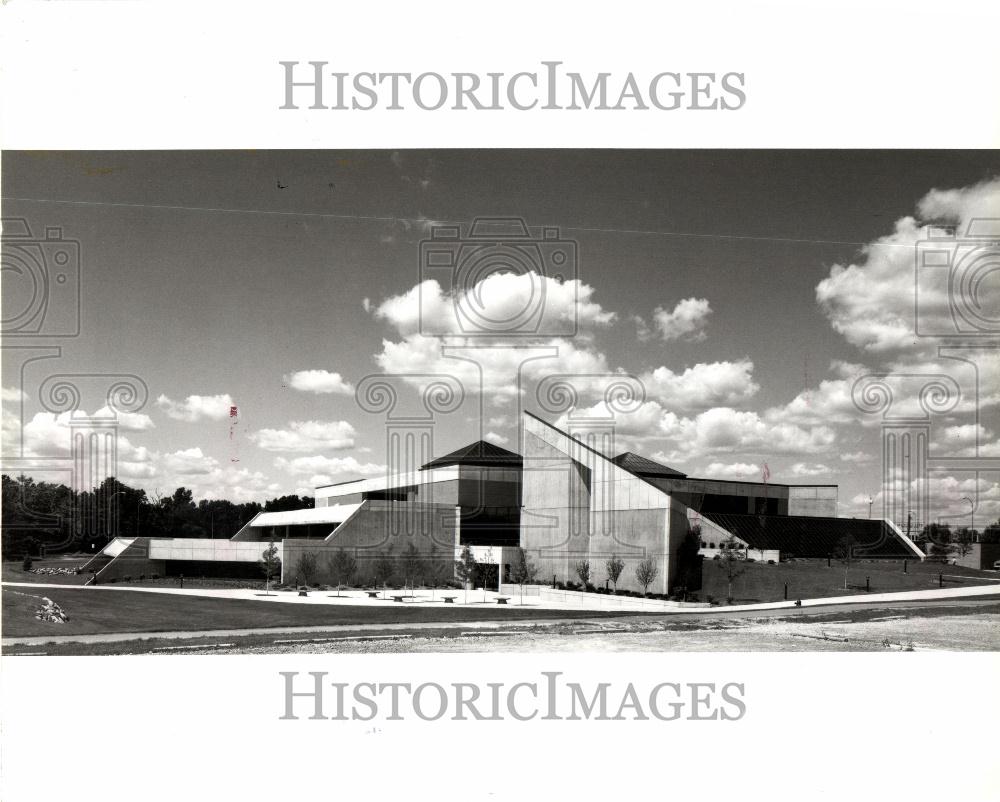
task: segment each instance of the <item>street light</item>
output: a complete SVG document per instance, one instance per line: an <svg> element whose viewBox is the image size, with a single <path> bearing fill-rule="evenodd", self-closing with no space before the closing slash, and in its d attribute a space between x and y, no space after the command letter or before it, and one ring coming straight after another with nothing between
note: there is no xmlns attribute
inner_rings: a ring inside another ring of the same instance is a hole
<svg viewBox="0 0 1000 802"><path fill-rule="evenodd" d="M873 496L869 495L869 511L868 518L871 519L872 515L872 508L874 500Z"/></svg>

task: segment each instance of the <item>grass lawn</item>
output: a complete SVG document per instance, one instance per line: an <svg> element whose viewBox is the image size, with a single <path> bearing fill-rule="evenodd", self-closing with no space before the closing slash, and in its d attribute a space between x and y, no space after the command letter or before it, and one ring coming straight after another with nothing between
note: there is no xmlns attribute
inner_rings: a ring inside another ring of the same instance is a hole
<svg viewBox="0 0 1000 802"><path fill-rule="evenodd" d="M848 588L845 589L845 566L834 559L829 568L825 560L798 560L771 565L759 562L744 564L745 574L733 580L734 603L781 601L784 597L784 584L788 584L789 600L863 594L866 589L866 577L870 577L870 592L879 593L938 588L938 574L945 574L944 587L954 587L965 584L996 584L1000 590L1000 582L988 580L1000 580L1000 573L932 563L907 562L907 573L903 573L903 561L853 561L848 572ZM719 561L705 560L700 598L705 599L709 594L724 604L727 594L727 575Z"/></svg>
<svg viewBox="0 0 1000 802"><path fill-rule="evenodd" d="M571 612L509 608L454 609L410 607L387 602L385 607L366 606L300 605L141 592L132 593L94 589L8 588L2 592L2 636L9 637L131 632L149 632L354 624L501 620L590 618L623 615L619 612ZM33 615L43 596L50 598L63 608L70 620L63 625L36 620Z"/></svg>

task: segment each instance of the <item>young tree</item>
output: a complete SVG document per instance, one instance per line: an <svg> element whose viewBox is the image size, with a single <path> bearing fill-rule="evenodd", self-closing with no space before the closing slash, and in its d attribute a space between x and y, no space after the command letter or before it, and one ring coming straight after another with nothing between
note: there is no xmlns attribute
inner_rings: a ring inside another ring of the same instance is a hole
<svg viewBox="0 0 1000 802"><path fill-rule="evenodd" d="M447 572L452 570L452 566L442 558L436 547L432 546L428 556L425 568L426 580L430 585L432 590L432 601L435 597L435 591L445 577Z"/></svg>
<svg viewBox="0 0 1000 802"><path fill-rule="evenodd" d="M515 553L514 561L511 567L511 578L520 588L520 602L523 606L523 599L524 585L534 581L537 573L537 566L528 558L527 554L523 548L519 547Z"/></svg>
<svg viewBox="0 0 1000 802"><path fill-rule="evenodd" d="M732 589L733 581L746 572L746 555L739 543L733 540L727 540L719 544L719 566L725 573L727 581L727 601L731 604L733 600Z"/></svg>
<svg viewBox="0 0 1000 802"><path fill-rule="evenodd" d="M341 547L329 558L328 567L331 574L337 585L337 594L339 597L342 584L350 584L357 571L357 561L353 554Z"/></svg>
<svg viewBox="0 0 1000 802"><path fill-rule="evenodd" d="M615 593L617 593L617 584L624 568L625 564L623 560L613 553L606 563L606 571L608 580L614 585Z"/></svg>
<svg viewBox="0 0 1000 802"><path fill-rule="evenodd" d="M400 559L401 568L403 573L404 585L409 582L412 591L416 581L420 576L421 570L423 566L423 560L415 544L411 542L403 552Z"/></svg>
<svg viewBox="0 0 1000 802"><path fill-rule="evenodd" d="M310 585L316 576L319 566L319 558L317 553L313 551L301 553L296 565L296 572L299 579L306 585Z"/></svg>
<svg viewBox="0 0 1000 802"><path fill-rule="evenodd" d="M854 556L854 544L851 536L848 532L839 542L835 550L835 556L842 561L845 567L844 582L844 590L848 589L849 585L849 573L851 562Z"/></svg>
<svg viewBox="0 0 1000 802"><path fill-rule="evenodd" d="M968 528L964 527L955 532L953 540L953 546L954 552L963 558L970 554L974 550L975 536L975 532Z"/></svg>
<svg viewBox="0 0 1000 802"><path fill-rule="evenodd" d="M464 603L467 603L468 587L474 576L478 565L471 551L470 547L466 544L461 552L460 559L455 562L455 572L460 581L462 581L464 590Z"/></svg>
<svg viewBox="0 0 1000 802"><path fill-rule="evenodd" d="M659 572L658 568L655 561L652 557L646 557L637 565L635 571L637 580L643 588L644 593L648 592L648 587L655 579Z"/></svg>
<svg viewBox="0 0 1000 802"><path fill-rule="evenodd" d="M590 562L587 560L579 560L574 566L575 573L576 573L585 589L590 582L591 571Z"/></svg>
<svg viewBox="0 0 1000 802"><path fill-rule="evenodd" d="M269 542L268 548L264 550L259 564L265 576L265 589L269 594L270 582L274 576L280 576L281 568L281 561L278 555L278 548L273 538Z"/></svg>
<svg viewBox="0 0 1000 802"><path fill-rule="evenodd" d="M379 553L374 562L374 567L376 586L381 578L383 589L383 599L385 596L384 591L390 580L394 576L396 568L396 561L392 554L392 548L390 547L386 550Z"/></svg>

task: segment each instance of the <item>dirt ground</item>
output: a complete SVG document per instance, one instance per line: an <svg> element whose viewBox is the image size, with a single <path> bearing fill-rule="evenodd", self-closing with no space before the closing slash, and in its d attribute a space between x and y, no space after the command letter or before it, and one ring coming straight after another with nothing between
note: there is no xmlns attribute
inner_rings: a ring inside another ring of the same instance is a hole
<svg viewBox="0 0 1000 802"><path fill-rule="evenodd" d="M893 610L784 618L767 617L691 622L687 624L619 621L590 624L571 624L536 626L526 630L495 633L466 633L379 640L322 640L310 643L305 638L298 642L211 650L211 654L242 653L265 654L295 653L442 652L635 652L712 651L764 652L781 651L1000 651L1000 608L995 605L980 612L975 608L951 608L954 612L929 609L914 612Z"/></svg>

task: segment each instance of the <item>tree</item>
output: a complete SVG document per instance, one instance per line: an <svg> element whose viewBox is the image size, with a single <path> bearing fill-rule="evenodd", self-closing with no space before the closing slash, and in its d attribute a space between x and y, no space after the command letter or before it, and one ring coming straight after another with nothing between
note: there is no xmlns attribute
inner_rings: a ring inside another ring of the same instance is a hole
<svg viewBox="0 0 1000 802"><path fill-rule="evenodd" d="M644 593L648 593L648 588L658 575L659 571L655 561L652 557L647 557L640 561L635 570L637 580L643 588Z"/></svg>
<svg viewBox="0 0 1000 802"><path fill-rule="evenodd" d="M383 587L383 591L388 584L395 574L396 566L396 561L392 554L392 549L391 547L379 553L376 558L374 564L376 586L381 578Z"/></svg>
<svg viewBox="0 0 1000 802"><path fill-rule="evenodd" d="M853 539L849 532L839 541L835 551L835 556L845 565L844 586L845 591L849 586L849 572L852 559L854 556L854 548Z"/></svg>
<svg viewBox="0 0 1000 802"><path fill-rule="evenodd" d="M730 539L719 544L719 566L725 573L727 581L727 601L731 604L733 600L732 587L733 581L743 575L746 571L746 553L737 541Z"/></svg>
<svg viewBox="0 0 1000 802"><path fill-rule="evenodd" d="M575 564L574 569L585 589L589 585L591 572L590 562L587 560L580 560Z"/></svg>
<svg viewBox="0 0 1000 802"><path fill-rule="evenodd" d="M315 577L319 567L319 558L317 553L313 551L301 553L296 566L297 575L305 585L310 585Z"/></svg>
<svg viewBox="0 0 1000 802"><path fill-rule="evenodd" d="M441 583L445 576L446 572L453 570L451 565L441 557L435 546L432 547L429 553L426 565L426 581L430 584L432 591L432 601L435 597L435 590Z"/></svg>
<svg viewBox="0 0 1000 802"><path fill-rule="evenodd" d="M281 569L281 561L278 555L278 548L273 538L269 542L269 547L263 551L260 563L261 568L265 575L266 588L266 592L269 592L270 581L275 576L279 576Z"/></svg>
<svg viewBox="0 0 1000 802"><path fill-rule="evenodd" d="M615 593L617 593L617 584L624 568L625 564L622 559L613 553L606 563L606 571L608 580L614 585Z"/></svg>
<svg viewBox="0 0 1000 802"><path fill-rule="evenodd" d="M976 541L974 530L964 527L955 532L953 543L953 549L960 557L964 558L974 550L974 544Z"/></svg>
<svg viewBox="0 0 1000 802"><path fill-rule="evenodd" d="M423 560L415 544L411 542L407 546L403 552L400 559L401 568L403 573L404 585L409 582L411 589L413 588L416 580L420 578Z"/></svg>
<svg viewBox="0 0 1000 802"><path fill-rule="evenodd" d="M536 565L531 562L523 548L518 547L515 553L514 561L511 567L511 578L520 588L520 602L523 606L523 599L524 585L534 581L538 570Z"/></svg>
<svg viewBox="0 0 1000 802"><path fill-rule="evenodd" d="M341 546L329 559L328 566L331 574L337 586L337 594L339 597L342 584L349 584L357 572L357 561L353 555Z"/></svg>
<svg viewBox="0 0 1000 802"><path fill-rule="evenodd" d="M467 603L468 587L475 575L478 563L472 553L470 547L466 544L461 552L460 559L455 562L455 572L460 581L462 581L464 590L464 603Z"/></svg>

